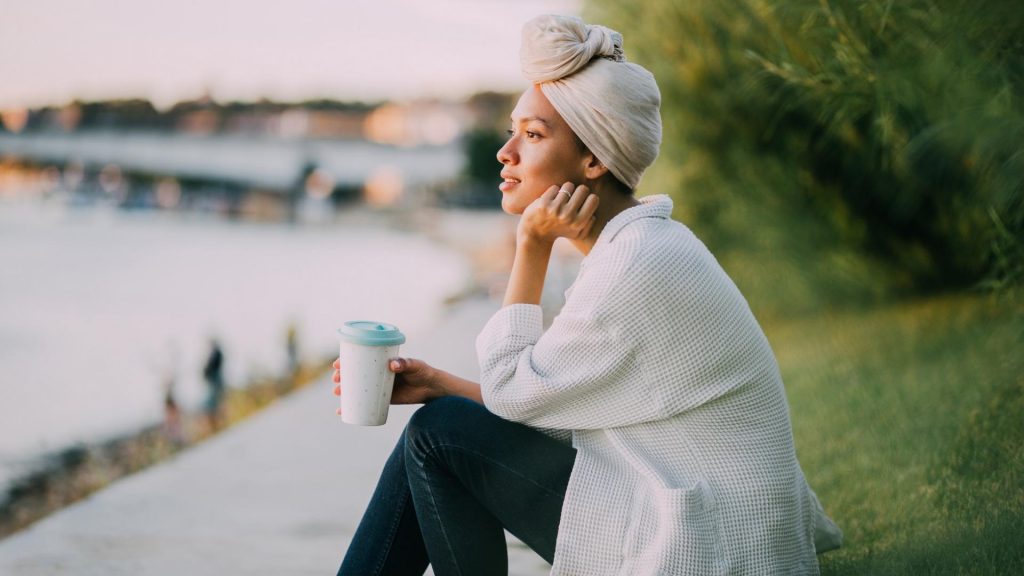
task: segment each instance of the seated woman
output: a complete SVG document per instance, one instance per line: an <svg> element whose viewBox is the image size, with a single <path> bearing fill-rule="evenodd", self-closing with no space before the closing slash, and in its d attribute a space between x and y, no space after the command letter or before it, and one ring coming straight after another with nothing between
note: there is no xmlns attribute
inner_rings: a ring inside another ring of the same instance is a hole
<svg viewBox="0 0 1024 576"><path fill-rule="evenodd" d="M661 139L660 94L652 74L624 59L620 34L570 17L543 16L525 25L521 55L524 74L531 83L512 112L510 137L499 153L503 210L520 215L515 258L503 307L490 319L476 340L482 381L471 382L407 357L391 361L396 380L393 403L426 403L412 417L387 464L338 574L422 574L429 562L438 576L507 574L506 528L553 565L551 573L584 576L610 574L633 575L818 574L816 552L838 546L841 536L808 487L795 454L787 402L774 354L742 295L711 254L686 226L671 219L673 204L667 196L634 197L643 172L656 159ZM539 303L553 241L566 237L586 256L561 312L545 332Z"/></svg>

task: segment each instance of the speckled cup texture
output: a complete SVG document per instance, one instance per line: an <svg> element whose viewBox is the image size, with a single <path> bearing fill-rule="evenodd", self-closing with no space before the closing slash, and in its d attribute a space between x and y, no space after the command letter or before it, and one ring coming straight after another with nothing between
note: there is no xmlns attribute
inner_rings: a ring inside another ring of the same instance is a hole
<svg viewBox="0 0 1024 576"><path fill-rule="evenodd" d="M342 390L340 404L342 421L346 423L365 426L377 426L386 424L393 386L395 374L388 369L388 363L390 359L398 356L399 346L368 346L342 341L340 345L340 370Z"/></svg>

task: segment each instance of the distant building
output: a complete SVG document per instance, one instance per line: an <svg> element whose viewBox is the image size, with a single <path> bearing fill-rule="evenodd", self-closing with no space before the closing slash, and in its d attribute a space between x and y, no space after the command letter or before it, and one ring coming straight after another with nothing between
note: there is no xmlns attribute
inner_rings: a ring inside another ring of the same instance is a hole
<svg viewBox="0 0 1024 576"><path fill-rule="evenodd" d="M423 145L446 145L452 143L464 133L470 121L469 115L463 104L431 100L409 103L391 103L380 106L367 117L364 128L366 138L374 142L405 147Z"/></svg>

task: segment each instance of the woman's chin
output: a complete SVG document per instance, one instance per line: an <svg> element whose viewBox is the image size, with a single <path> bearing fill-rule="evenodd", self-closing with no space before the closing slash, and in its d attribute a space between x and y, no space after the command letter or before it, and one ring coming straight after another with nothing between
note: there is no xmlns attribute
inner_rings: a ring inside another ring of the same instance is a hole
<svg viewBox="0 0 1024 576"><path fill-rule="evenodd" d="M518 206L510 195L505 195L502 197L501 206L503 211L508 214L513 215L520 215L524 212L524 207Z"/></svg>

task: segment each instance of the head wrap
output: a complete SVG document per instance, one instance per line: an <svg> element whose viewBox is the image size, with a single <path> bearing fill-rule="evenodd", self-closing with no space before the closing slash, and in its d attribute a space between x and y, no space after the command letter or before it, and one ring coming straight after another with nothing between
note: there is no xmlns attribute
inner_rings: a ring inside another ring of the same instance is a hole
<svg viewBox="0 0 1024 576"><path fill-rule="evenodd" d="M523 26L520 56L522 71L527 80L536 84L578 137L615 177L632 189L636 188L644 171L656 159L661 141L660 93L653 75L643 67L626 61L622 49L623 38L619 33L603 26L586 24L578 17L546 15L532 19Z"/></svg>

